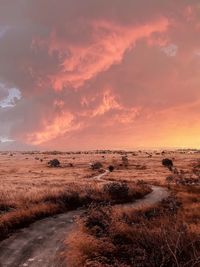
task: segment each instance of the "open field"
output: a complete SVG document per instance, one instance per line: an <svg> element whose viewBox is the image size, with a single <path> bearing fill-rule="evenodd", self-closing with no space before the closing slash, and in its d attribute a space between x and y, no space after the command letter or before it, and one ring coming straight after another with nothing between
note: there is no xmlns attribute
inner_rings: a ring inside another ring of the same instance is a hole
<svg viewBox="0 0 200 267"><path fill-rule="evenodd" d="M66 241L68 249L64 254L69 264L66 266L148 266L199 266L199 238L200 230L199 225L200 219L199 210L200 206L199 197L200 192L199 181L200 157L199 153L173 151L164 153L139 151L125 153L121 151L101 151L97 152L70 153L52 152L5 152L0 154L0 221L1 239L5 238L10 232L28 225L39 219L78 208L92 204L87 212L79 221L79 229L76 229ZM142 209L136 211L129 207L125 210L119 205L117 210L112 207L113 204L131 202L151 192L149 185L169 186L170 198L159 205ZM173 170L162 166L162 158L168 158L173 160ZM48 162L56 157L61 163L60 167L54 168L48 166ZM98 170L93 170L89 164L94 162L101 162L103 167ZM114 172L107 172L105 177L98 178L103 171L107 170L111 164L114 168ZM186 253L188 248L184 243L191 242L193 247L189 249L191 253ZM184 234L176 235L176 229L183 229ZM125 154L129 162L125 165L122 159ZM167 236L162 243L157 241L165 237L167 232ZM97 226L95 221L100 222L101 226ZM116 190L116 185L123 185ZM129 193L125 191L128 184ZM170 230L174 238L171 239ZM184 253L178 253L183 249ZM166 176L171 178L166 180ZM185 181L190 183L185 185ZM150 257L151 261L146 261ZM153 260L158 257L158 261ZM78 234L79 238L75 238Z"/></svg>
<svg viewBox="0 0 200 267"><path fill-rule="evenodd" d="M0 238L4 237L10 230L24 226L40 218L76 208L80 206L86 205L94 201L98 202L111 200L102 194L102 182L94 180L92 177L99 174L99 171L91 170L89 163L100 159L106 169L112 161L114 156L109 155L104 159L102 155L90 154L85 154L49 153L17 153L1 153L0 160L0 226L1 231ZM61 162L61 166L57 168L50 168L48 165L49 160L56 158ZM106 178L113 180L110 172ZM136 192L144 190L137 186ZM120 180L120 177L116 177L116 180ZM74 165L69 165L71 163Z"/></svg>

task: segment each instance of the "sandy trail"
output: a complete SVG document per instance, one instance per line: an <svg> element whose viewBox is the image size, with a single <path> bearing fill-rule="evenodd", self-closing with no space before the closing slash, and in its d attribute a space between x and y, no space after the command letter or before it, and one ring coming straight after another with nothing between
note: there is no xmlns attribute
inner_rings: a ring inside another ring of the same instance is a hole
<svg viewBox="0 0 200 267"><path fill-rule="evenodd" d="M28 227L21 230L11 235L11 236L0 243L0 267L60 267L64 266L59 260L59 256L63 248L63 242L74 227L74 222L75 218L83 213L83 210L79 209L79 210L72 211L41 220L36 222L32 224ZM117 205L117 207L123 207L124 209L128 207L137 208L144 206L150 206L155 204L159 202L168 196L167 190L163 188L155 186L151 186L153 191L142 199L137 201L133 203L121 205ZM100 180L103 176L107 175L107 171L104 173L94 177L95 179Z"/></svg>
<svg viewBox="0 0 200 267"><path fill-rule="evenodd" d="M7 239L0 243L0 267L19 267L32 266L36 267L63 266L59 263L58 256L62 250L62 246L63 242L67 235L72 229L74 225L74 219L76 215L80 215L82 211L81 210L78 210L58 215L38 221L12 235Z"/></svg>
<svg viewBox="0 0 200 267"><path fill-rule="evenodd" d="M169 193L167 189L159 186L151 186L152 190L152 192L148 194L143 198L135 201L133 203L129 203L123 204L115 205L115 208L118 208L126 210L127 208L140 209L144 207L148 207L147 208L154 205L158 203L169 196Z"/></svg>

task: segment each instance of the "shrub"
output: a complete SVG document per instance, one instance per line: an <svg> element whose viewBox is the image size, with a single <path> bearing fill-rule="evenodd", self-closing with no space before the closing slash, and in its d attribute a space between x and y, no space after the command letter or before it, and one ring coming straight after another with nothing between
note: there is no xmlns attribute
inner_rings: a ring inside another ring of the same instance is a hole
<svg viewBox="0 0 200 267"><path fill-rule="evenodd" d="M127 199L129 194L129 188L127 184L123 183L114 182L112 183L111 183L104 185L103 190L106 193L111 197L111 199L115 200L119 199L120 201L124 199Z"/></svg>
<svg viewBox="0 0 200 267"><path fill-rule="evenodd" d="M200 252L200 242L199 235L190 229L186 223L177 218L176 212L172 211L168 211L166 215L166 211L173 201L173 208L175 199L170 199L158 207L136 211L126 214L123 211L113 212L106 208L104 210L98 207L88 211L86 218L80 221L80 225L83 232L79 234L79 238L74 239L74 244L68 242L70 249L70 255L73 250L74 256L78 254L81 265L91 267L96 266L117 267L121 266L126 267L138 266L142 267L157 267L161 266L165 267L172 266L172 267L179 266L199 266ZM92 241L86 250L80 252L80 243L84 245L85 237L89 237ZM72 265L74 266L81 266L80 265Z"/></svg>
<svg viewBox="0 0 200 267"><path fill-rule="evenodd" d="M168 184L168 185L173 182L174 182L175 178L173 175L170 175L166 177L166 181Z"/></svg>
<svg viewBox="0 0 200 267"><path fill-rule="evenodd" d="M60 163L58 159L52 159L54 160L50 160L48 163L49 166L52 167L60 167Z"/></svg>
<svg viewBox="0 0 200 267"><path fill-rule="evenodd" d="M106 210L105 207L102 205L103 206L92 204L89 208L83 220L84 221L84 225L87 229L88 227L94 236L95 235L97 237L104 236L107 234L108 228L110 221L111 206L106 206Z"/></svg>
<svg viewBox="0 0 200 267"><path fill-rule="evenodd" d="M173 166L173 161L170 159L166 158L162 160L162 165L170 169L171 171Z"/></svg>
<svg viewBox="0 0 200 267"><path fill-rule="evenodd" d="M102 162L95 162L91 164L92 171L93 170L98 170L102 168L104 166L100 163Z"/></svg>
<svg viewBox="0 0 200 267"><path fill-rule="evenodd" d="M139 179L138 181L137 179L136 185L141 186L147 185L146 184L146 183L143 179Z"/></svg>
<svg viewBox="0 0 200 267"><path fill-rule="evenodd" d="M109 171L112 172L114 171L114 166L112 165L111 164L108 168Z"/></svg>

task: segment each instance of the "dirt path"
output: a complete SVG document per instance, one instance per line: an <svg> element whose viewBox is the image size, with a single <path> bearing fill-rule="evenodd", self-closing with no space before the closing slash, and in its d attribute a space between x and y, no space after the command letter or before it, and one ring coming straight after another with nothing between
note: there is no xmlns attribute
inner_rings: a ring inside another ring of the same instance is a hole
<svg viewBox="0 0 200 267"><path fill-rule="evenodd" d="M167 189L159 186L151 186L152 190L152 192L147 195L143 198L135 201L133 203L121 204L115 206L116 208L120 208L126 210L124 209L130 208L139 209L143 207L149 207L158 203L164 199L168 197L169 193Z"/></svg>
<svg viewBox="0 0 200 267"><path fill-rule="evenodd" d="M16 233L12 235L7 239L0 243L0 267L21 267L30 266L38 267L63 266L58 263L58 255L62 248L63 241L67 235L72 229L74 224L74 219L76 216L81 214L81 210L77 210L41 220L34 223L27 228L25 228Z"/></svg>
<svg viewBox="0 0 200 267"><path fill-rule="evenodd" d="M62 250L63 246L63 242L66 237L71 231L74 227L74 221L77 215L78 217L84 211L80 209L79 210L73 211L58 215L38 221L32 224L28 227L21 230L12 235L7 239L0 243L0 267L62 267L62 263L59 260L59 255ZM128 207L139 208L142 206L149 206L157 203L163 199L167 197L168 193L166 189L160 187L152 186L153 191L144 198L135 202L131 204L117 205L124 208ZM93 178L100 180L103 176L107 175L108 172L103 173Z"/></svg>

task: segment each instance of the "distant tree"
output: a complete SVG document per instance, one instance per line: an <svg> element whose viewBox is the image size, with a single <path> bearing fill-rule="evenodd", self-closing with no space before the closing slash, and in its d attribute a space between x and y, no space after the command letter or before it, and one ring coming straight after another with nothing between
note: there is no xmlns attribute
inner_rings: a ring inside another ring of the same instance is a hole
<svg viewBox="0 0 200 267"><path fill-rule="evenodd" d="M102 168L103 167L102 163L97 161L97 162L92 163L91 166L92 170L98 170Z"/></svg>
<svg viewBox="0 0 200 267"><path fill-rule="evenodd" d="M57 159L52 159L54 160L50 160L48 163L49 166L52 167L60 167L60 161Z"/></svg>
<svg viewBox="0 0 200 267"><path fill-rule="evenodd" d="M174 162L170 159L166 158L162 160L162 165L166 167L171 171L172 171L173 163Z"/></svg>
<svg viewBox="0 0 200 267"><path fill-rule="evenodd" d="M114 171L114 166L113 165L109 165L108 168L109 171L112 172Z"/></svg>

